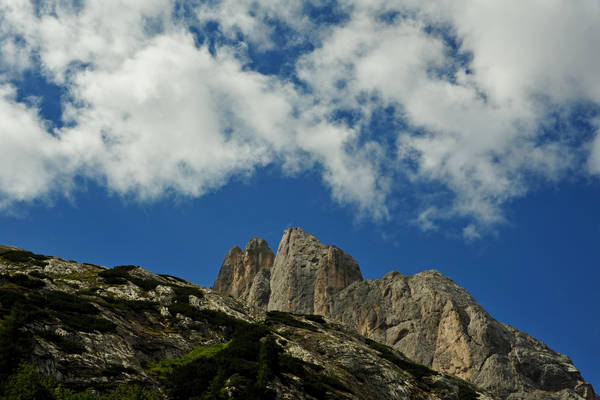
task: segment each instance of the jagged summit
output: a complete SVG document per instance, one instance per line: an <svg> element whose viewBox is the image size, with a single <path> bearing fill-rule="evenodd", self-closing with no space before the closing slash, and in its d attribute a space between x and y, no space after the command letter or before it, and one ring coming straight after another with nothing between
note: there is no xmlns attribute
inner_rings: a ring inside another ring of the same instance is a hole
<svg viewBox="0 0 600 400"><path fill-rule="evenodd" d="M266 241L260 238L253 238L248 243L243 252L237 245L230 249L226 256L218 276L213 286L213 289L220 292L230 294L240 299L247 300L255 278L258 273L263 270L269 270L273 266L274 256Z"/></svg>
<svg viewBox="0 0 600 400"><path fill-rule="evenodd" d="M364 280L358 265L351 256L335 246L323 245L314 235L306 233L300 228L291 228L284 232L271 267L254 274L245 301L260 310L275 310L307 314L320 314L354 328L361 334L395 348L416 362L469 381L490 391L501 399L516 400L550 399L557 400L595 400L600 399L568 358L528 335L493 319L472 297L469 293L439 271L429 270L407 276L395 271L386 274L383 278ZM233 279L226 284L220 283L224 293L235 295L234 288L247 285L250 281L239 273L240 283L228 272L231 262L228 254L218 278L227 276Z"/></svg>
<svg viewBox="0 0 600 400"><path fill-rule="evenodd" d="M335 246L322 244L314 235L306 233L300 227L285 230L275 257L263 239L255 238L250 241L243 252L237 246L231 249L226 256L213 288L218 291L229 294L249 302L260 309L313 314L327 314L328 298L334 295L354 282L363 280L359 266L351 256Z"/></svg>
<svg viewBox="0 0 600 400"><path fill-rule="evenodd" d="M322 244L314 235L305 233L301 228L293 228L285 231L278 248L271 274L270 286L271 290L268 306L268 310L280 310L289 312L327 314L327 306L328 298L334 295L354 282L363 280L358 264L351 256L335 246Z"/></svg>

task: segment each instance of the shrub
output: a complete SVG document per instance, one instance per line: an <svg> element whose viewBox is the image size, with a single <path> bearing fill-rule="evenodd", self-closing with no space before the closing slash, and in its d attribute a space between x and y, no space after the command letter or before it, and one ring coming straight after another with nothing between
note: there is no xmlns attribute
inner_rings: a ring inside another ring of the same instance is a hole
<svg viewBox="0 0 600 400"><path fill-rule="evenodd" d="M77 296L66 292L54 290L56 291L50 291L41 295L33 295L31 296L38 305L47 307L49 309L61 313L68 312L86 314L97 314L99 311L92 303L80 296Z"/></svg>
<svg viewBox="0 0 600 400"><path fill-rule="evenodd" d="M155 287L162 283L152 278L147 278L129 277L128 280L139 287L145 291L147 291L155 289Z"/></svg>
<svg viewBox="0 0 600 400"><path fill-rule="evenodd" d="M3 253L0 256L6 260L11 262L24 263L40 263L44 264L44 260L45 261L51 258L51 257L46 256L32 253L32 252L21 250L10 250Z"/></svg>
<svg viewBox="0 0 600 400"><path fill-rule="evenodd" d="M472 388L466 384L462 383L458 383L458 394L457 396L458 400L475 400L479 398L479 396L477 392Z"/></svg>
<svg viewBox="0 0 600 400"><path fill-rule="evenodd" d="M0 288L0 303L1 307L0 310L5 311L2 313L8 313L16 303L21 303L23 304L27 302L27 299L23 292L17 289L11 288Z"/></svg>
<svg viewBox="0 0 600 400"><path fill-rule="evenodd" d="M1 280L16 284L16 285L31 289L36 289L41 288L45 286L45 282L41 280L37 279L30 278L27 274L18 273L13 275L7 274L0 274L0 280Z"/></svg>
<svg viewBox="0 0 600 400"><path fill-rule="evenodd" d="M175 293L175 301L182 303L189 303L189 296L192 295L198 298L204 298L204 293L200 288L187 286L172 286Z"/></svg>
<svg viewBox="0 0 600 400"><path fill-rule="evenodd" d="M19 362L24 356L30 346L30 336L20 330L22 328L27 319L26 312L21 303L17 303L12 308L10 312L4 319L0 321L0 382L3 382L13 371L19 364Z"/></svg>
<svg viewBox="0 0 600 400"><path fill-rule="evenodd" d="M140 267L132 265L124 265L122 266L116 266L111 269L101 271L98 276L104 279L105 282L111 284L126 284L128 281L136 285L146 291L154 289L161 283L153 278L141 278L129 275L129 272Z"/></svg>
<svg viewBox="0 0 600 400"><path fill-rule="evenodd" d="M127 265L125 266L116 266L113 268L104 270L98 273L98 276L102 278L109 283L115 283L119 282L124 284L129 277L129 271L130 271L136 268L137 266Z"/></svg>
<svg viewBox="0 0 600 400"><path fill-rule="evenodd" d="M117 387L102 394L88 390L77 393L63 387L51 378L41 376L32 364L21 364L15 373L8 377L6 381L0 381L0 391L4 391L2 399L21 400L160 400L165 398L156 392L135 384L124 384Z"/></svg>
<svg viewBox="0 0 600 400"><path fill-rule="evenodd" d="M122 310L131 311L156 311L156 305L154 302L146 300L130 300L103 296L102 299L111 306Z"/></svg>
<svg viewBox="0 0 600 400"><path fill-rule="evenodd" d="M281 324L303 329L306 329L314 332L318 332L318 329L314 326L305 322L299 320L295 318L293 314L279 311L268 311L267 314L267 322L273 324Z"/></svg>
<svg viewBox="0 0 600 400"><path fill-rule="evenodd" d="M177 360L171 361L167 365L170 369L165 368L163 364L161 380L165 385L171 399L188 399L193 396L205 399L218 399L225 386L234 387L238 390L233 392L233 398L253 400L253 399L270 399L274 397L273 393L266 388L266 379L270 371L277 370L275 366L266 364L277 358L272 355L276 350L271 346L277 346L273 340L272 345L267 345L260 339L269 333L264 327L254 324L246 324L246 329L236 331L232 339L227 344L211 346L203 349L195 349L191 354L195 352L196 356L187 355ZM262 378L258 379L260 373Z"/></svg>
<svg viewBox="0 0 600 400"><path fill-rule="evenodd" d="M66 328L77 331L90 332L98 331L101 332L108 332L116 330L116 325L111 321L104 318L90 315L63 313L56 316L65 324Z"/></svg>
<svg viewBox="0 0 600 400"><path fill-rule="evenodd" d="M55 399L54 392L54 385L51 380L40 376L32 364L23 364L17 369L16 373L8 377L4 385L4 398L14 400L51 400Z"/></svg>
<svg viewBox="0 0 600 400"><path fill-rule="evenodd" d="M53 278L46 274L42 272L38 271L32 271L28 273L30 274L29 275L35 278L42 279L48 279L52 282Z"/></svg>

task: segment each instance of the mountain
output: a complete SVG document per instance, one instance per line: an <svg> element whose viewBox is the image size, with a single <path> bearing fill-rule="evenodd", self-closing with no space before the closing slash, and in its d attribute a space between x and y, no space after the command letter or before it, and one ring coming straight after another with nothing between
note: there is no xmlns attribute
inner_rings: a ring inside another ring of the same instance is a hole
<svg viewBox="0 0 600 400"><path fill-rule="evenodd" d="M358 267L349 256L335 247L317 248L314 253L307 251L317 243L311 238L306 247L292 245L294 238L290 237L287 256L276 259L263 240L252 240L243 253L240 249L230 251L216 286L263 305L267 292L269 303L291 306L283 297L273 297L269 287L285 289L291 282L304 282L306 287L288 288L289 296L303 298L295 313L260 310L243 301L168 275L156 275L138 266L126 265L110 268L36 254L10 246L0 246L0 399L58 400L251 399L440 400L493 400L494 396L463 380L413 362L391 347L360 335L356 330L329 318L313 314L329 304L327 296L342 293L345 286L363 282ZM281 275L288 262L306 271ZM310 291L306 285L318 282ZM305 255L295 258L296 251Z"/></svg>
<svg viewBox="0 0 600 400"><path fill-rule="evenodd" d="M252 239L244 252L236 247L229 252L214 287L218 291L236 296L261 311L279 311L318 314L349 327L368 338L384 343L412 360L440 372L466 380L486 390L501 399L512 400L557 399L598 400L592 386L584 381L580 373L568 357L552 350L540 341L512 327L495 320L463 289L441 273L431 270L408 276L394 270L380 279L363 280L358 264L352 257L337 247L322 244L312 235L299 228L291 228L284 232L274 260L270 262L272 252L261 239ZM269 262L260 264L255 262L256 241L261 241L260 252ZM228 274L231 263L235 264L236 274ZM243 294L233 288L244 287Z"/></svg>

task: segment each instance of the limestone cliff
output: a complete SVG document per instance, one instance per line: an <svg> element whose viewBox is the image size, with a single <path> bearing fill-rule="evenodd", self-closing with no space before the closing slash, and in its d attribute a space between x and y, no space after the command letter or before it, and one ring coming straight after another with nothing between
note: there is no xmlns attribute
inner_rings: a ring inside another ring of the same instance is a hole
<svg viewBox="0 0 600 400"><path fill-rule="evenodd" d="M541 342L518 330L497 321L478 305L468 293L438 271L426 271L407 277L398 272L392 272L380 279L364 281L357 263L346 253L336 247L323 245L312 235L304 233L299 227L284 231L270 274L263 274L256 282L257 288L251 287L249 292L262 293L261 302L250 299L250 304L260 309L321 314L354 328L361 334L392 346L414 361L474 383L507 400L559 399L598 400L591 385L585 382L569 358L551 350Z"/></svg>
<svg viewBox="0 0 600 400"><path fill-rule="evenodd" d="M263 270L268 271L273 265L274 257L273 253L264 240L259 238L253 238L248 243L244 251L236 246L229 250L225 258L218 276L212 288L219 292L233 295L235 297L243 300L247 300L251 292L251 288L259 286L253 284L255 277ZM260 302L260 298L254 293L252 300L255 303Z"/></svg>
<svg viewBox="0 0 600 400"><path fill-rule="evenodd" d="M313 235L307 234L301 228L292 228L285 232L278 248L271 274L268 310L280 310L290 312L326 315L330 297L354 282L363 280L358 264L345 252L334 246L327 246L320 243Z"/></svg>

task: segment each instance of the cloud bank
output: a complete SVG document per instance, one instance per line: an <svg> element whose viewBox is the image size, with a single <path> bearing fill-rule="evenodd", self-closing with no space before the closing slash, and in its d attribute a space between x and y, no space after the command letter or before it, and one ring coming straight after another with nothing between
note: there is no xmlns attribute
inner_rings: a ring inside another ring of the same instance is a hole
<svg viewBox="0 0 600 400"><path fill-rule="evenodd" d="M6 209L51 195L75 193L79 178L96 180L114 192L148 201L172 194L197 197L228 183L232 178L250 176L267 165L279 165L284 174L316 169L336 202L353 206L359 214L378 219L393 218L397 200L409 197L415 202L409 218L426 230L436 229L440 222L459 219L465 223L460 230L467 239L480 238L480 231L503 220L503 206L544 182L561 180L566 174L600 175L600 141L599 128L600 82L596 75L600 62L600 5L595 1L570 2L566 0L506 2L454 1L372 1L346 0L335 2L240 1L188 2L164 0L124 1L113 0L101 2L62 1L0 2L0 207ZM60 88L60 99L46 91L28 97L25 83L33 70L45 84ZM44 103L60 103L60 120L44 117Z"/></svg>

